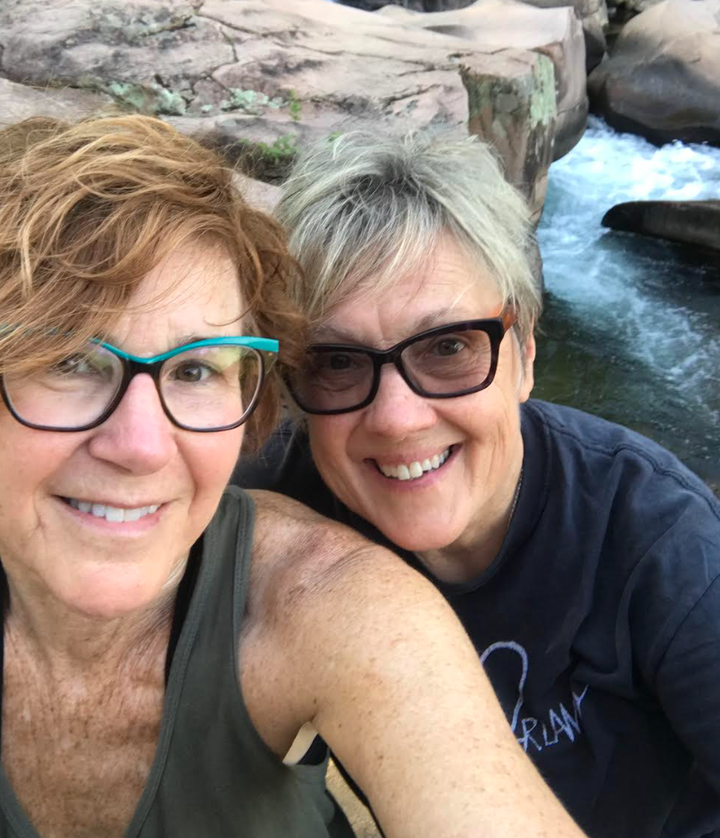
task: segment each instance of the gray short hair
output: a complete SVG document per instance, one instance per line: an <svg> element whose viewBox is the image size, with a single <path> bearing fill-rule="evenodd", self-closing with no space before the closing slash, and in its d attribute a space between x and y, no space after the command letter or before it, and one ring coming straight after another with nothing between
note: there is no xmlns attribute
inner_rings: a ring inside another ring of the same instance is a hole
<svg viewBox="0 0 720 838"><path fill-rule="evenodd" d="M297 300L313 321L318 321L333 307L361 289L372 277L371 293L388 286L426 260L441 233L448 231L468 254L488 268L506 305L514 306L521 345L529 336L542 308L542 297L528 261L531 233L528 208L522 196L506 181L493 151L474 136L452 137L446 134L415 133L404 137L379 138L367 133L354 132L320 143L300 153L283 191L276 215L288 232L290 248L306 275L296 290Z"/></svg>

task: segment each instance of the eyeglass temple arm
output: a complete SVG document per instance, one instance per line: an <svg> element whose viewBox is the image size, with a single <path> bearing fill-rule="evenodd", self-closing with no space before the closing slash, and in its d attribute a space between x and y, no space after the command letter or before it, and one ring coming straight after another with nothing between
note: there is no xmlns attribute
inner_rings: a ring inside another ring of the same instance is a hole
<svg viewBox="0 0 720 838"><path fill-rule="evenodd" d="M507 331L517 322L517 318L515 310L512 306L507 306L500 314L504 330Z"/></svg>

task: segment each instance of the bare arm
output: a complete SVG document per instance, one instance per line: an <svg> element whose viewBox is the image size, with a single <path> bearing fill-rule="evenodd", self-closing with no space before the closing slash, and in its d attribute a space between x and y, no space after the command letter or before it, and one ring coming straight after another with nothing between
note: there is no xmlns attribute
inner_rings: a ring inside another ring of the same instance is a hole
<svg viewBox="0 0 720 838"><path fill-rule="evenodd" d="M311 720L368 796L388 838L514 838L519 835L553 838L581 838L582 834L552 794L516 742L467 636L449 607L431 585L393 555L285 500L271 499L269 513L259 511L260 575L255 588L256 617L251 620L253 640L243 644L243 688L250 713L261 735L279 754L285 751L300 725ZM293 530L286 547L293 554L278 564L263 553L286 524ZM273 521L276 503L296 518L290 527L286 518ZM262 532L274 532L263 548Z"/></svg>

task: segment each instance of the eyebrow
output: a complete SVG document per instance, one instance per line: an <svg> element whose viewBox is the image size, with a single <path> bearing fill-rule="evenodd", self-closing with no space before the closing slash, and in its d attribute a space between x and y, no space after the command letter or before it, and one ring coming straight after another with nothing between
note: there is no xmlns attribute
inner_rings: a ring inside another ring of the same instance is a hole
<svg viewBox="0 0 720 838"><path fill-rule="evenodd" d="M467 312L464 317L462 312L458 312L453 308L445 307L433 311L422 317L413 324L412 329L403 337L409 337L435 327L446 325L471 319L483 319L471 317ZM351 330L328 324L319 327L311 333L310 339L312 343L339 343L365 345Z"/></svg>

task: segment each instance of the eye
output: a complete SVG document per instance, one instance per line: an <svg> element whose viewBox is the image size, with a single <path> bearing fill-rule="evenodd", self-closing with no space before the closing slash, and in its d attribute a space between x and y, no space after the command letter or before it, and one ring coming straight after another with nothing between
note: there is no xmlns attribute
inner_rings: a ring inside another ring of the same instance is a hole
<svg viewBox="0 0 720 838"><path fill-rule="evenodd" d="M455 336L443 336L437 340L428 347L428 353L443 357L454 356L464 349L466 345L461 339Z"/></svg>
<svg viewBox="0 0 720 838"><path fill-rule="evenodd" d="M324 365L328 370L341 372L351 369L355 366L355 361L350 354L334 353L326 357Z"/></svg>
<svg viewBox="0 0 720 838"><path fill-rule="evenodd" d="M185 361L174 368L172 377L178 381L188 383L196 383L206 380L215 374L215 371L206 364L195 361Z"/></svg>
<svg viewBox="0 0 720 838"><path fill-rule="evenodd" d="M360 354L338 351L334 352L320 352L311 354L307 368L307 372L312 375L327 375L347 373L363 368L367 363L365 358Z"/></svg>

